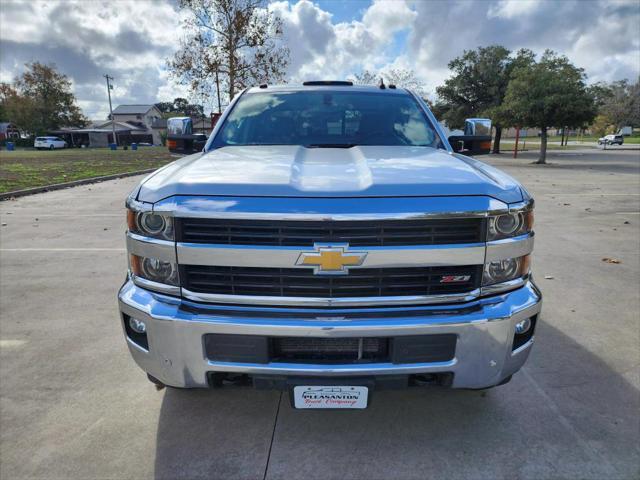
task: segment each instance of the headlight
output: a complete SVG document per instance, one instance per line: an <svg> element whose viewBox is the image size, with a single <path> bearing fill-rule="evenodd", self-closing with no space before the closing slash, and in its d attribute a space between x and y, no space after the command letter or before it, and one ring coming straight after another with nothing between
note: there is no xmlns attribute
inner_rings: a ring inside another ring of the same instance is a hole
<svg viewBox="0 0 640 480"><path fill-rule="evenodd" d="M157 283L174 286L179 286L179 281L177 265L173 263L160 260L155 258L147 257L142 257L135 255L130 255L130 267L133 274L138 277Z"/></svg>
<svg viewBox="0 0 640 480"><path fill-rule="evenodd" d="M482 284L484 286L510 281L524 276L529 273L530 263L530 256L529 255L517 258L509 258L490 262L485 264L484 268Z"/></svg>
<svg viewBox="0 0 640 480"><path fill-rule="evenodd" d="M505 214L489 218L488 235L488 241L497 240L522 235L532 231L534 218L533 210Z"/></svg>
<svg viewBox="0 0 640 480"><path fill-rule="evenodd" d="M129 209L127 212L127 222L129 231L142 235L155 238L172 241L174 238L173 217L167 215L149 211L138 212Z"/></svg>

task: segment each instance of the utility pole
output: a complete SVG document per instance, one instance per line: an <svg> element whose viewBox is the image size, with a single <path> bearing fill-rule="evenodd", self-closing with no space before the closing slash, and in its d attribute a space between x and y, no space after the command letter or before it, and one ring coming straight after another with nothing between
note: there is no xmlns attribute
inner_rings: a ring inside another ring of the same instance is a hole
<svg viewBox="0 0 640 480"><path fill-rule="evenodd" d="M113 141L117 146L117 140L115 130L115 122L113 117L112 104L110 92L113 87L111 83L109 82L114 80L113 77L112 77L105 73L104 77L106 78L108 95L110 114L112 126Z"/></svg>
<svg viewBox="0 0 640 480"><path fill-rule="evenodd" d="M219 78L218 73L218 69L216 68L215 72L216 90L217 94L218 114L221 114L221 108L220 91Z"/></svg>

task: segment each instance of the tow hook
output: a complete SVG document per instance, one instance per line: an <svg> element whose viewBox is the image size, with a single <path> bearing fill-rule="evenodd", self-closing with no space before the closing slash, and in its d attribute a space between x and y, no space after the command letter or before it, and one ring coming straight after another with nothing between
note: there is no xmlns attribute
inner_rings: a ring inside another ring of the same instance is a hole
<svg viewBox="0 0 640 480"><path fill-rule="evenodd" d="M156 390L159 391L165 388L167 386L166 385L156 378L149 374L147 374L147 376L150 382L152 382L155 386Z"/></svg>

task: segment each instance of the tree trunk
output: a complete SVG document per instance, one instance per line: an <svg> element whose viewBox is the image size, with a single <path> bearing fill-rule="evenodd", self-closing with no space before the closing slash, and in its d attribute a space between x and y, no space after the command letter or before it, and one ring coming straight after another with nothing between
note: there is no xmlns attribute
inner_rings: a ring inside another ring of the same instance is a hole
<svg viewBox="0 0 640 480"><path fill-rule="evenodd" d="M501 139L502 127L497 125L495 125L495 134L492 153L495 154L500 154L500 143Z"/></svg>
<svg viewBox="0 0 640 480"><path fill-rule="evenodd" d="M565 129L563 126L562 130L561 141L561 146L564 146L565 133Z"/></svg>
<svg viewBox="0 0 640 480"><path fill-rule="evenodd" d="M547 137L547 129L546 127L542 127L541 131L541 135L540 154L538 159L536 163L539 164L546 164Z"/></svg>

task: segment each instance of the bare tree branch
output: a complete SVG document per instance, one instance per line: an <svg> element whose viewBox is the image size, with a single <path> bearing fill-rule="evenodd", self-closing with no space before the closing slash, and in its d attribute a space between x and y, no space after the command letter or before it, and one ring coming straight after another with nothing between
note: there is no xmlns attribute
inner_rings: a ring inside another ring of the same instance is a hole
<svg viewBox="0 0 640 480"><path fill-rule="evenodd" d="M211 96L215 91L215 76L217 72L222 83L221 92L228 102L238 90L253 84L278 81L283 81L289 57L289 50L282 43L282 21L268 10L266 0L180 0L180 8L188 11L190 15L183 24L186 34L173 58L169 59L167 63L172 76L195 92Z"/></svg>

